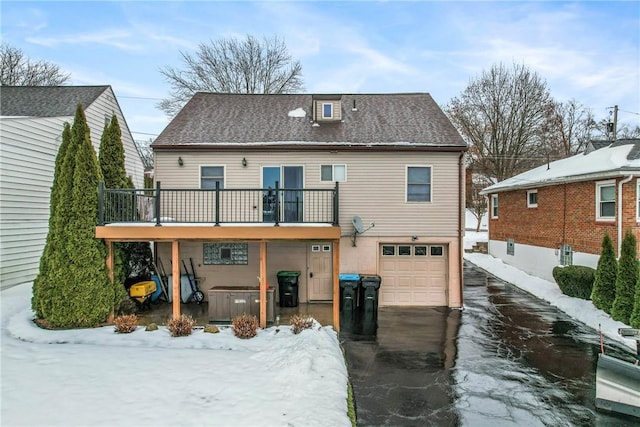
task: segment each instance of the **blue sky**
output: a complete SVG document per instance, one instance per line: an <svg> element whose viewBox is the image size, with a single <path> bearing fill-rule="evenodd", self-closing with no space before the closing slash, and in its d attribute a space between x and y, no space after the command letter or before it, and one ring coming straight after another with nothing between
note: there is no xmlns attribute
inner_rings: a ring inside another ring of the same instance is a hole
<svg viewBox="0 0 640 427"><path fill-rule="evenodd" d="M164 66L181 67L180 51L194 53L199 43L223 37L253 35L258 37L277 35L283 38L291 54L302 63L305 93L366 93L429 92L441 106L462 92L470 81L497 62L525 64L547 81L553 98L562 101L573 98L592 109L597 118L609 117L609 108L616 104L620 107L619 121L633 126L640 125L640 1L569 2L549 1L454 2L434 1L301 1L223 2L201 1L83 1L1 1L1 40L23 50L30 58L53 62L72 75L71 85L112 85L134 139L147 140L157 135L170 120L155 105L169 93L169 86L158 70Z"/></svg>

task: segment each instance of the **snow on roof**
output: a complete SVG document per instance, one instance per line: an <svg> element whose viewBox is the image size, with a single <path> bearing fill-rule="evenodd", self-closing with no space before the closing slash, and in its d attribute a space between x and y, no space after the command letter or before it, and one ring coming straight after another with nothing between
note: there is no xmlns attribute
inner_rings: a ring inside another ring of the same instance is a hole
<svg viewBox="0 0 640 427"><path fill-rule="evenodd" d="M288 117L302 118L306 117L306 113L304 109L300 107L296 109L288 112Z"/></svg>
<svg viewBox="0 0 640 427"><path fill-rule="evenodd" d="M634 143L621 145L613 144L606 148L599 149L585 154L579 154L543 165L500 182L484 189L480 194L486 194L509 190L530 188L561 183L607 178L631 174L640 175L640 160L629 155L636 145L640 145L640 139Z"/></svg>

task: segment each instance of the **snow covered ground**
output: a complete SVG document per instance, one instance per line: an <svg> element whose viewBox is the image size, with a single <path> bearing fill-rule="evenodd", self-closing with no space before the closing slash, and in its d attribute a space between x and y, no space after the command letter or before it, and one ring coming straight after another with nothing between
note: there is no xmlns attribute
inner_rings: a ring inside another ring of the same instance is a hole
<svg viewBox="0 0 640 427"><path fill-rule="evenodd" d="M46 331L34 326L30 309L31 286L20 286L2 291L1 402L1 425L6 426L27 425L50 426L178 426L198 425L242 426L351 426L347 413L347 371L334 328L317 326L294 335L288 325L260 330L256 337L248 340L238 339L228 327L217 334L204 333L201 328L188 337L171 337L166 327L149 333L141 327L131 334L117 334L112 327L78 330Z"/></svg>
<svg viewBox="0 0 640 427"><path fill-rule="evenodd" d="M227 327L218 334L208 334L199 329L192 336L173 338L165 328L152 332L140 328L132 334L116 334L111 327L84 330L49 331L41 330L33 324L30 308L31 285L24 285L1 291L1 423L6 426L23 425L163 426L167 425L282 426L349 426L350 422L347 416L347 372L335 330L318 325L295 336L289 326L273 327L259 331L257 337L247 340L237 339ZM488 255L465 254L466 260L556 306L571 316L596 329L600 326L605 335L636 350L634 341L621 338L616 329L627 326L614 320L587 301L568 297L562 294L556 284L528 275ZM475 241L487 241L487 232L466 232L465 247L470 248Z"/></svg>

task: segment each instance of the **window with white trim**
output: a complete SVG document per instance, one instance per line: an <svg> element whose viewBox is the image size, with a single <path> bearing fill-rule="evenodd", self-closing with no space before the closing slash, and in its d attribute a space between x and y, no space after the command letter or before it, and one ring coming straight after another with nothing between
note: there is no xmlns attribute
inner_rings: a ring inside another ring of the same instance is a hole
<svg viewBox="0 0 640 427"><path fill-rule="evenodd" d="M616 194L615 180L596 182L596 220L615 220L616 198L615 192Z"/></svg>
<svg viewBox="0 0 640 427"><path fill-rule="evenodd" d="M431 202L431 167L427 166L407 166L407 175L406 198L407 202Z"/></svg>
<svg viewBox="0 0 640 427"><path fill-rule="evenodd" d="M216 182L219 182L219 188L224 188L224 166L201 166L200 182L200 189L216 189Z"/></svg>
<svg viewBox="0 0 640 427"><path fill-rule="evenodd" d="M537 189L535 190L528 190L527 193L527 207L530 208L536 208L538 205L538 193Z"/></svg>
<svg viewBox="0 0 640 427"><path fill-rule="evenodd" d="M330 119L333 118L333 104L331 103L323 103L322 106L322 118L326 119Z"/></svg>
<svg viewBox="0 0 640 427"><path fill-rule="evenodd" d="M492 194L491 197L491 218L498 218L498 195L496 194Z"/></svg>
<svg viewBox="0 0 640 427"><path fill-rule="evenodd" d="M346 182L346 165L342 164L337 164L335 165L321 165L321 181L338 182Z"/></svg>

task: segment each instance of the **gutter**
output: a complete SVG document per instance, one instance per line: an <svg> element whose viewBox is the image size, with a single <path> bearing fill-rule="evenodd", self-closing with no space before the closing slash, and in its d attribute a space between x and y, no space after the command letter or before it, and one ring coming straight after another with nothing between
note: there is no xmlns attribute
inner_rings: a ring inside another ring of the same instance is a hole
<svg viewBox="0 0 640 427"><path fill-rule="evenodd" d="M617 229L617 253L618 259L621 255L622 231L622 214L623 208L622 189L623 185L631 181L636 175L630 174L625 178L621 180L618 184L618 198Z"/></svg>

